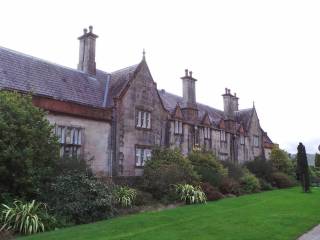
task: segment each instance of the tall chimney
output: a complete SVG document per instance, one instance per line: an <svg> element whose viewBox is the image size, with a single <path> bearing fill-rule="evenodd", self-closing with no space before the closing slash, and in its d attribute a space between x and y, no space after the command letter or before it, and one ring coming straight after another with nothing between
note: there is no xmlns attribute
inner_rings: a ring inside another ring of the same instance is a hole
<svg viewBox="0 0 320 240"><path fill-rule="evenodd" d="M185 76L181 77L181 78L183 82L183 101L188 105L186 106L194 107L196 104L196 99L195 86L195 82L197 81L192 75L192 71L189 72L187 68L185 71Z"/></svg>
<svg viewBox="0 0 320 240"><path fill-rule="evenodd" d="M229 119L234 120L235 112L236 111L238 111L238 99L240 99L236 96L236 92L233 96L231 93L231 90L227 88L225 90L225 94L221 95L223 96L224 106L224 112L226 119Z"/></svg>
<svg viewBox="0 0 320 240"><path fill-rule="evenodd" d="M78 70L82 71L91 75L95 75L96 73L95 52L96 38L98 38L99 37L92 32L93 28L92 26L89 26L89 33L87 29L84 29L84 31L83 35L78 38L80 42L79 55L79 59Z"/></svg>

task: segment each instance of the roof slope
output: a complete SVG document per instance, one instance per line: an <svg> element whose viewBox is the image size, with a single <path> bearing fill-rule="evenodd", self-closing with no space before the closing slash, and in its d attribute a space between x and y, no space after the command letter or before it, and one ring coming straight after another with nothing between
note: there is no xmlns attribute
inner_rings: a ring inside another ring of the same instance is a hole
<svg viewBox="0 0 320 240"><path fill-rule="evenodd" d="M95 107L102 107L104 100L106 87L109 78L107 73L97 70L97 75L94 77L77 70L65 67L36 58L14 51L1 47L0 48L0 89L8 89L26 92L31 92L35 94L44 96L60 100L69 101L92 106Z"/></svg>

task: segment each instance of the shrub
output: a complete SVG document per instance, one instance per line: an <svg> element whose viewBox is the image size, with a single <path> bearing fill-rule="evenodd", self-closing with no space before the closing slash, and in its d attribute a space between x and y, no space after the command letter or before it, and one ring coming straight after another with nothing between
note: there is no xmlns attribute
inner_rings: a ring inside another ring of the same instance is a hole
<svg viewBox="0 0 320 240"><path fill-rule="evenodd" d="M155 201L155 199L153 197L151 193L146 192L138 190L137 189L137 194L135 199L134 202L135 205L140 206L153 204Z"/></svg>
<svg viewBox="0 0 320 240"><path fill-rule="evenodd" d="M272 181L272 185L278 188L287 188L291 187L295 185L295 183L291 177L284 173L280 172L274 172L271 177Z"/></svg>
<svg viewBox="0 0 320 240"><path fill-rule="evenodd" d="M45 200L53 211L57 214L59 218L65 219L66 223L74 223L76 224L93 222L113 216L115 212L112 202L112 186L107 186L94 177L91 177L83 173L75 172L71 172L67 175L58 176L48 190L48 192L44 194Z"/></svg>
<svg viewBox="0 0 320 240"><path fill-rule="evenodd" d="M245 165L246 168L257 177L266 181L271 181L271 176L273 172L272 164L271 162L261 158L256 158L255 160L246 162Z"/></svg>
<svg viewBox="0 0 320 240"><path fill-rule="evenodd" d="M179 150L164 149L154 149L151 160L147 161L144 168L143 181L143 189L151 193L156 199L160 199L166 197L170 192L171 186L178 184L192 183L196 183L199 181L199 177L197 175L194 171L189 161L183 157Z"/></svg>
<svg viewBox="0 0 320 240"><path fill-rule="evenodd" d="M205 194L208 201L213 201L218 200L224 198L224 195L218 191L218 189L214 187L209 183L201 183L201 188Z"/></svg>
<svg viewBox="0 0 320 240"><path fill-rule="evenodd" d="M315 156L315 167L320 168L320 154L316 153Z"/></svg>
<svg viewBox="0 0 320 240"><path fill-rule="evenodd" d="M53 133L53 127L46 118L45 112L33 106L31 96L27 96L12 92L1 91L0 94L0 195L7 193L11 194L15 197L31 199L39 195L38 189L48 183L53 175L54 164L59 157L59 145L57 139Z"/></svg>
<svg viewBox="0 0 320 240"><path fill-rule="evenodd" d="M13 202L13 206L11 207L7 205L3 204L4 209L1 214L1 221L3 224L0 231L5 230L9 231L9 230L26 235L36 233L41 231L45 231L45 229L49 229L56 223L55 219L47 214L46 206L41 203L36 203L34 200L30 203L24 203L21 201L17 200Z"/></svg>
<svg viewBox="0 0 320 240"><path fill-rule="evenodd" d="M182 200L187 204L205 203L206 201L206 196L200 187L195 187L191 185L187 184L181 185L183 184L181 184L174 186L176 187L176 191L180 199L181 200Z"/></svg>
<svg viewBox="0 0 320 240"><path fill-rule="evenodd" d="M309 169L310 173L310 177L312 185L315 186L320 186L320 169L316 167L310 166Z"/></svg>
<svg viewBox="0 0 320 240"><path fill-rule="evenodd" d="M229 194L240 195L241 191L240 184L238 182L231 178L228 177L223 179L219 188L221 193L224 194Z"/></svg>
<svg viewBox="0 0 320 240"><path fill-rule="evenodd" d="M274 189L271 184L272 183L267 182L265 179L259 178L259 182L261 187L261 190L264 191L272 190Z"/></svg>
<svg viewBox="0 0 320 240"><path fill-rule="evenodd" d="M199 151L194 151L188 155L188 158L193 166L194 170L198 173L202 182L208 182L212 185L217 186L219 186L223 177L227 176L227 169L224 168L222 164L218 161L216 157L210 153L203 152Z"/></svg>
<svg viewBox="0 0 320 240"><path fill-rule="evenodd" d="M258 179L251 173L247 170L246 169L244 176L240 179L241 189L244 193L250 193L259 192L261 189L261 187Z"/></svg>
<svg viewBox="0 0 320 240"><path fill-rule="evenodd" d="M133 204L137 194L136 190L132 188L130 188L126 186L121 186L115 188L113 193L116 204L122 207L131 207Z"/></svg>
<svg viewBox="0 0 320 240"><path fill-rule="evenodd" d="M289 157L288 153L278 148L273 148L270 156L270 160L275 171L282 172L288 175L292 175L292 177L295 173L294 174L293 162Z"/></svg>
<svg viewBox="0 0 320 240"><path fill-rule="evenodd" d="M221 161L221 164L227 169L227 173L228 177L229 177L237 181L239 181L244 174L244 172L241 166L230 161Z"/></svg>

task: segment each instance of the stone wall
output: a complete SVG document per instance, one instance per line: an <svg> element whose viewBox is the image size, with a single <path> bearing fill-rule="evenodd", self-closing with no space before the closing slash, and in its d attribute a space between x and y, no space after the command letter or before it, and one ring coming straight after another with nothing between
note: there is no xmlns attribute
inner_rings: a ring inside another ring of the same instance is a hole
<svg viewBox="0 0 320 240"><path fill-rule="evenodd" d="M163 107L154 82L151 76L148 68L146 64L142 63L141 68L135 77L130 83L130 85L123 97L118 100L116 112L117 117L116 130L116 156L115 163L117 166L116 170L116 175L121 176L138 176L142 174L143 170L141 167L136 167L135 150L136 146L151 148L158 145L165 145L167 123L168 113ZM136 111L140 110L151 112L151 129L142 129L136 127Z"/></svg>
<svg viewBox="0 0 320 240"><path fill-rule="evenodd" d="M84 153L87 159L94 157L94 158L90 163L92 169L96 174L107 175L111 175L111 148L110 144L111 136L111 127L110 123L101 121L89 120L87 119L64 115L53 113L49 113L47 118L51 124L55 125L69 126L80 127L84 129L84 135L83 147Z"/></svg>

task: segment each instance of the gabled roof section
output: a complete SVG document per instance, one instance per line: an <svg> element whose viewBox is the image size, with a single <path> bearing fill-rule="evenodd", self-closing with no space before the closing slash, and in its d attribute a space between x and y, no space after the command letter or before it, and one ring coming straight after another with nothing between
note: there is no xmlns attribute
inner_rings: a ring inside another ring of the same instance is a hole
<svg viewBox="0 0 320 240"><path fill-rule="evenodd" d="M112 106L113 104L113 98L118 97L120 96L121 92L125 89L128 84L134 77L140 64L137 64L118 70L111 73L111 78L109 87L109 91L107 101L107 106Z"/></svg>
<svg viewBox="0 0 320 240"><path fill-rule="evenodd" d="M252 116L255 110L254 108L249 108L247 109L243 109L236 112L235 113L236 121L242 124L243 127L246 132L249 129Z"/></svg>
<svg viewBox="0 0 320 240"><path fill-rule="evenodd" d="M16 90L22 92L30 92L36 95L52 98L58 100L67 101L90 106L102 108L109 78L108 73L97 70L97 74L94 76L89 75L77 70L65 67L40 59L8 49L0 47L0 89Z"/></svg>
<svg viewBox="0 0 320 240"><path fill-rule="evenodd" d="M214 126L218 127L219 124L221 119L223 119L223 111L216 109L206 105L197 103L198 113L198 118L199 116L198 122L201 123L205 116L205 114L207 114L210 121ZM168 112L173 113L174 113L177 104L182 105L183 105L183 98L179 96L169 93L164 90L158 90L160 96L164 105L164 106Z"/></svg>
<svg viewBox="0 0 320 240"><path fill-rule="evenodd" d="M176 107L172 115L173 117L179 119L183 119L183 114L180 107L179 103L177 103Z"/></svg>
<svg viewBox="0 0 320 240"><path fill-rule="evenodd" d="M210 117L209 119L209 114L206 112L202 120L202 124L205 125L206 125L210 126L211 124Z"/></svg>

